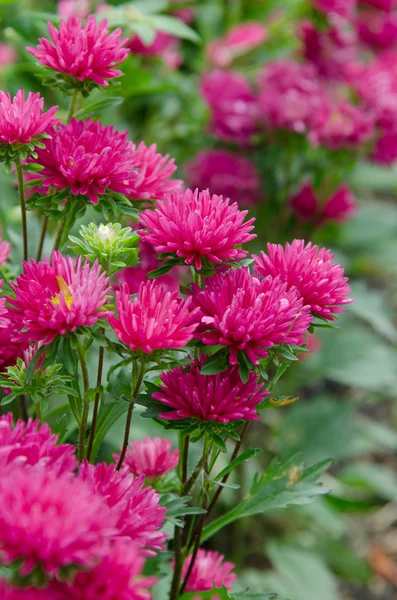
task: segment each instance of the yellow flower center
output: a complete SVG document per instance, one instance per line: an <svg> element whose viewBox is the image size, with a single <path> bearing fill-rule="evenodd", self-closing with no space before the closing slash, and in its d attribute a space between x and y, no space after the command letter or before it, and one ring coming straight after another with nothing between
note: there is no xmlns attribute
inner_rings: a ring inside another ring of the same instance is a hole
<svg viewBox="0 0 397 600"><path fill-rule="evenodd" d="M53 306L58 306L60 303L60 294L61 292L63 295L68 308L69 310L73 300L73 297L65 281L62 276L55 276L59 287L60 292L50 299Z"/></svg>

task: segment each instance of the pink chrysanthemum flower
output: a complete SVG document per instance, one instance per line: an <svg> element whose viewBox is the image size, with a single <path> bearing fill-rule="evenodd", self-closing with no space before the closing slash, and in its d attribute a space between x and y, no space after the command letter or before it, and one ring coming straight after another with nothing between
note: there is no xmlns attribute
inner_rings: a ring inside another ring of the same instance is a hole
<svg viewBox="0 0 397 600"><path fill-rule="evenodd" d="M194 284L192 291L193 306L199 308L201 313L200 326L193 336L206 344L227 346L230 352L230 364L238 363L238 351L244 352L254 364L258 364L260 358L266 357L271 346L282 344L301 344L311 321L310 306L304 306L303 300L296 288L287 289L287 285L278 277L268 277L263 280L252 276L247 268L230 269L226 274L218 274L208 279L204 291Z"/></svg>
<svg viewBox="0 0 397 600"><path fill-rule="evenodd" d="M30 469L20 468L11 465L2 469L0 480L0 553L3 564L9 564L17 559L21 561L20 573L25 576L38 566L47 574L55 576L66 567L88 568L94 566L97 561L107 554L110 537L114 532L114 518L100 496L94 494L86 484L73 478L70 474L59 475L50 470L38 467Z"/></svg>
<svg viewBox="0 0 397 600"><path fill-rule="evenodd" d="M318 200L315 194L315 192L311 183L305 183L290 199L290 206L293 213L303 221L310 221L316 215L318 208Z"/></svg>
<svg viewBox="0 0 397 600"><path fill-rule="evenodd" d="M264 43L268 36L267 30L261 23L253 21L254 22L244 22L234 27L228 32L224 38L211 40L206 50L206 56L208 61L213 67L220 68L228 68L235 59L260 46Z"/></svg>
<svg viewBox="0 0 397 600"><path fill-rule="evenodd" d="M20 340L21 327L16 322L9 310L7 307L7 313L3 315L3 319L7 319L7 323L6 327L0 327L0 371L4 371L7 367L15 364L18 358L22 356L23 352L27 347L29 343Z"/></svg>
<svg viewBox="0 0 397 600"><path fill-rule="evenodd" d="M57 12L62 18L67 18L74 14L80 17L85 18L90 14L90 0L58 0L57 7Z"/></svg>
<svg viewBox="0 0 397 600"><path fill-rule="evenodd" d="M197 325L196 318L196 311L190 311L191 299L183 300L178 297L178 291L170 292L155 281L148 281L141 284L136 298L131 302L128 286L124 283L116 295L116 305L119 317L110 316L109 321L119 339L133 351L140 350L150 355L154 350L171 348L175 349L184 347L192 338Z"/></svg>
<svg viewBox="0 0 397 600"><path fill-rule="evenodd" d="M117 471L114 464L101 463L95 466L86 462L81 465L79 472L79 477L90 485L97 495L103 497L111 511L115 515L118 535L122 537L127 537L145 551L146 555L153 555L157 551L163 550L165 541L168 536L161 530L166 517L166 508L161 506L159 494L149 486L144 487L144 477L135 477L130 474L128 468L124 467L121 471Z"/></svg>
<svg viewBox="0 0 397 600"><path fill-rule="evenodd" d="M5 304L7 299L0 297L0 329L8 328L10 324L10 320L8 314L8 310ZM0 293L3 285L3 280L0 279Z"/></svg>
<svg viewBox="0 0 397 600"><path fill-rule="evenodd" d="M171 71L179 67L183 60L183 56L179 49L180 47L180 40L165 32L158 31L155 36L154 40L149 44L145 44L140 37L136 35L129 41L128 46L129 50L134 54L152 57L159 57Z"/></svg>
<svg viewBox="0 0 397 600"><path fill-rule="evenodd" d="M142 141L134 152L134 160L136 172L134 180L132 184L132 189L128 195L135 199L162 199L166 194L182 187L182 180L172 180L171 178L177 168L173 159L169 159L169 155L164 156L157 152L156 144L147 147Z"/></svg>
<svg viewBox="0 0 397 600"><path fill-rule="evenodd" d="M151 600L152 596L149 590L157 581L155 577L143 577L142 572L144 564L144 560L137 547L125 541L119 540L113 544L107 556L91 571L78 573L72 583L56 584L50 587L60 594L60 599L69 600Z"/></svg>
<svg viewBox="0 0 397 600"><path fill-rule="evenodd" d="M251 371L247 383L243 383L237 366L231 367L221 373L214 375L201 375L200 370L203 360L193 363L188 369L184 367L177 367L168 372L164 372L161 376L162 385L160 385L161 392L154 392L153 397L171 409L159 415L162 419L173 420L195 418L201 421L216 421L222 423L239 420L255 420L259 418L256 407L268 393L258 381L258 377Z"/></svg>
<svg viewBox="0 0 397 600"><path fill-rule="evenodd" d="M13 427L13 417L11 412L0 418L0 468L8 464L19 466L41 466L58 474L73 472L77 465L74 446L69 444L57 445L58 436L52 433L47 424L40 425L39 421L30 420L26 423L19 419Z"/></svg>
<svg viewBox="0 0 397 600"><path fill-rule="evenodd" d="M379 11L369 10L365 10L359 12L358 31L360 40L365 44L377 50L386 50L393 47L397 41L397 16L395 12L391 13L387 13Z"/></svg>
<svg viewBox="0 0 397 600"><path fill-rule="evenodd" d="M286 283L289 289L297 289L312 312L327 320L334 320L334 314L344 312L344 305L351 303L354 299L348 298L351 289L347 282L348 278L344 276L344 271L340 265L333 263L334 255L328 250L309 243L305 245L305 240L294 240L291 244L287 243L284 249L281 245L273 244L267 244L268 255L262 251L260 256L254 256L256 272L262 276L281 277L282 281Z"/></svg>
<svg viewBox="0 0 397 600"><path fill-rule="evenodd" d="M337 16L349 19L353 17L356 8L357 0L314 0L314 5L316 9L324 13L331 18Z"/></svg>
<svg viewBox="0 0 397 600"><path fill-rule="evenodd" d="M11 99L10 94L0 91L0 143L10 145L19 144L23 145L33 143L50 127L56 122L54 115L59 107L55 106L43 113L44 100L39 93L31 93L30 91L25 101L25 91L21 89L17 92L15 97Z"/></svg>
<svg viewBox="0 0 397 600"><path fill-rule="evenodd" d="M393 164L397 159L397 129L390 129L392 130L387 130L381 134L375 145L375 149L371 156L372 160L380 164L389 166Z"/></svg>
<svg viewBox="0 0 397 600"><path fill-rule="evenodd" d="M343 223L345 222L354 216L358 208L355 198L351 190L345 185L341 185L334 193L323 206L320 219L322 221L334 221L338 223Z"/></svg>
<svg viewBox="0 0 397 600"><path fill-rule="evenodd" d="M242 75L228 71L215 70L203 76L200 87L203 98L210 108L212 113L211 129L214 134L227 141L233 141L244 145L249 144L252 137L258 130L259 112L256 98L248 82Z"/></svg>
<svg viewBox="0 0 397 600"><path fill-rule="evenodd" d="M208 187L212 193L225 198L230 198L232 202L236 202L242 205L251 205L256 203L259 199L261 188L260 178L253 163L247 158L242 157L230 151L221 149L211 149L202 151L196 155L195 159L186 166L187 175L190 188L206 189Z"/></svg>
<svg viewBox="0 0 397 600"><path fill-rule="evenodd" d="M237 579L236 574L232 572L235 567L234 563L224 561L224 556L214 551L199 549L193 568L188 580L186 588L186 592L201 592L210 591L214 588L221 588L223 585L227 590L231 590L233 584ZM183 567L183 578L187 575L188 570L192 556L189 556L186 560Z"/></svg>
<svg viewBox="0 0 397 600"><path fill-rule="evenodd" d="M5 581L0 581L0 598L3 600L64 600L56 590L47 588L33 588L31 587L17 588L9 584Z"/></svg>
<svg viewBox="0 0 397 600"><path fill-rule="evenodd" d="M189 189L182 193L175 192L166 196L163 202L158 202L154 210L147 209L140 216L140 225L149 231L139 231L143 240L152 244L159 253L175 253L189 265L193 264L196 270L200 270L202 266L202 261L218 264L237 261L247 255L247 251L241 250L239 246L250 241L255 238L255 234L250 233L254 228L254 217L244 222L248 211L239 211L237 203L230 204L230 199L225 199L221 196L211 195L208 189L201 192L197 189L193 192Z"/></svg>
<svg viewBox="0 0 397 600"><path fill-rule="evenodd" d="M28 51L37 58L40 63L49 68L69 76L78 82L90 81L100 86L109 86L108 80L119 76L123 72L114 68L123 62L128 54L127 44L129 39L121 39L122 32L119 28L110 33L105 18L98 23L96 17L90 14L84 26L82 18L72 14L67 21L61 20L58 31L49 21L48 28L53 44L45 38L40 38L37 48L27 47Z"/></svg>
<svg viewBox="0 0 397 600"><path fill-rule="evenodd" d="M172 451L172 441L158 437L152 438L148 436L144 440L131 442L126 454L124 463L128 468L131 473L137 476L142 475L148 478L153 478L160 477L172 470L178 465L179 457L179 449ZM114 458L119 459L118 454Z"/></svg>
<svg viewBox="0 0 397 600"><path fill-rule="evenodd" d="M0 267L4 265L8 259L11 251L11 247L10 245L7 241L3 240L2 242L0 239Z"/></svg>
<svg viewBox="0 0 397 600"><path fill-rule="evenodd" d="M110 313L103 309L109 289L108 278L96 262L91 267L88 258L83 264L80 255L75 263L70 257L65 258L59 252L53 251L51 261L47 256L44 261L37 263L33 260L29 263L24 262L24 271L12 285L16 298L8 298L8 302L12 305L10 312L18 323L26 330L21 336L28 341L36 340L48 344L52 342L56 336L75 331L79 326L91 326L101 318L107 317Z"/></svg>

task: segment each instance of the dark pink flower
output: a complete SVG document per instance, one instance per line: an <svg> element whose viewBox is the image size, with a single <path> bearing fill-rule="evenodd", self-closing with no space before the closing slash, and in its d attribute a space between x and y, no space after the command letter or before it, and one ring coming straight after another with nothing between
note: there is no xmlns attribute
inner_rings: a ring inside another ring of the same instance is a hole
<svg viewBox="0 0 397 600"><path fill-rule="evenodd" d="M6 303L6 299L1 297L0 298L0 329L5 329L9 327L10 323L10 321L8 315L8 310L5 303ZM0 280L0 293L3 285L3 281L1 278Z"/></svg>
<svg viewBox="0 0 397 600"><path fill-rule="evenodd" d="M13 427L13 416L11 412L0 417L0 469L6 465L12 464L18 467L23 466L34 466L38 465L57 474L72 473L76 467L77 463L75 456L75 446L68 444L57 445L59 436L52 433L47 424L40 425L39 421L28 420L27 424L19 419Z"/></svg>
<svg viewBox="0 0 397 600"><path fill-rule="evenodd" d="M376 144L375 149L371 157L377 163L389 166L393 164L397 159L397 132L395 128L390 130L386 130L377 141Z"/></svg>
<svg viewBox="0 0 397 600"><path fill-rule="evenodd" d="M0 239L0 267L4 265L8 259L11 251L11 247L9 243L6 241L1 241Z"/></svg>
<svg viewBox="0 0 397 600"><path fill-rule="evenodd" d="M207 59L211 66L218 68L225 68L230 66L234 59L262 45L267 38L267 30L261 23L253 21L254 22L244 22L235 26L222 38L212 40L207 47L206 52Z"/></svg>
<svg viewBox="0 0 397 600"><path fill-rule="evenodd" d="M16 298L7 298L12 307L10 311L14 318L26 332L20 336L30 342L36 340L48 345L58 335L62 335L74 331L81 326L92 326L98 319L106 317L111 314L103 309L109 289L108 279L97 262L91 267L88 259L83 263L80 255L75 263L70 257L65 258L58 252L53 252L51 261L47 256L44 261L37 263L33 260L29 263L23 263L24 271L12 285Z"/></svg>
<svg viewBox="0 0 397 600"><path fill-rule="evenodd" d="M375 49L379 49L384 50L393 47L397 41L397 13L385 13L380 11L368 10L359 12L358 27L358 31L360 39L363 43Z"/></svg>
<svg viewBox="0 0 397 600"><path fill-rule="evenodd" d="M313 0L314 5L316 9L324 13L329 17L333 17L336 15L345 18L350 19L354 14L357 2L357 0Z"/></svg>
<svg viewBox="0 0 397 600"><path fill-rule="evenodd" d="M255 364L268 355L268 349L275 345L284 344L299 344L303 342L304 336L311 322L310 307L304 306L303 299L295 288L287 289L286 283L282 283L279 277L267 277L263 279L252 276L247 268L230 269L226 274L218 274L208 279L204 291L194 285L192 290L193 306L199 308L201 313L200 326L193 336L206 344L227 346L230 352L230 364L238 363L238 351L245 352L249 359Z"/></svg>
<svg viewBox="0 0 397 600"><path fill-rule="evenodd" d="M168 67L172 70L177 69L180 65L182 63L183 57L179 50L180 42L176 37L164 32L158 31L152 43L147 45L142 41L140 37L136 35L129 41L128 46L129 49L132 53L147 56L155 56L161 58Z"/></svg>
<svg viewBox="0 0 397 600"><path fill-rule="evenodd" d="M147 147L142 141L135 150L133 160L134 158L135 170L134 179L131 185L132 187L128 194L134 199L163 199L166 194L177 190L182 187L182 180L172 180L171 178L177 168L173 159L169 159L169 155L164 156L157 152L156 144Z"/></svg>
<svg viewBox="0 0 397 600"><path fill-rule="evenodd" d="M356 212L358 207L352 192L346 185L341 185L328 200L322 208L321 219L323 221L334 221L339 223L343 223L350 219Z"/></svg>
<svg viewBox="0 0 397 600"><path fill-rule="evenodd" d="M391 11L396 5L397 7L397 1L395 0L359 0L361 4L369 5L380 10L382 10L386 12Z"/></svg>
<svg viewBox="0 0 397 600"><path fill-rule="evenodd" d="M42 588L30 588L32 587L17 588L9 584L4 580L0 580L0 598L3 600L65 600L54 589Z"/></svg>
<svg viewBox="0 0 397 600"><path fill-rule="evenodd" d="M196 311L190 311L191 299L183 300L178 297L178 292L170 292L155 281L147 281L140 285L137 297L131 302L128 286L124 283L116 294L116 302L118 317L110 316L109 321L119 339L133 351L140 350L150 355L154 350L183 348L193 338L193 333L197 326L196 317Z"/></svg>
<svg viewBox="0 0 397 600"><path fill-rule="evenodd" d="M122 32L119 28L110 33L105 18L99 22L94 16L90 14L84 26L82 18L72 14L67 20L61 20L58 31L49 21L48 28L53 44L45 38L40 38L37 48L27 47L28 51L36 57L40 63L49 68L72 77L79 82L89 80L100 86L109 86L108 80L119 76L123 72L114 68L123 62L128 54L127 44L129 39L121 39Z"/></svg>
<svg viewBox="0 0 397 600"><path fill-rule="evenodd" d="M152 595L149 590L158 580L154 577L144 577L142 574L144 559L138 548L129 542L118 540L113 544L107 556L92 570L78 573L72 583L54 584L51 588L64 600L151 600Z"/></svg>
<svg viewBox="0 0 397 600"><path fill-rule="evenodd" d="M300 190L290 198L290 204L292 212L296 215L303 221L309 221L314 217L318 209L318 200L315 194L313 187L310 183L307 183L302 186Z"/></svg>
<svg viewBox="0 0 397 600"><path fill-rule="evenodd" d="M201 375L200 370L203 360L195 362L188 367L177 367L168 372L164 372L161 376L162 385L160 385L161 392L154 392L153 397L160 402L166 405L170 410L159 415L162 419L171 420L194 418L203 422L208 421L216 421L222 423L238 420L255 420L259 418L256 407L268 393L258 381L258 377L251 371L247 383L243 383L241 379L238 366L231 367L221 373L214 375Z"/></svg>
<svg viewBox="0 0 397 600"><path fill-rule="evenodd" d="M24 90L20 89L12 100L9 94L0 90L0 142L6 144L30 144L36 138L40 136L51 126L56 122L54 115L59 107L55 106L43 113L44 100L39 93L35 93L29 92L26 101Z"/></svg>
<svg viewBox="0 0 397 600"><path fill-rule="evenodd" d="M0 67L3 68L8 66L17 62L18 58L17 54L13 47L6 43L0 43Z"/></svg>
<svg viewBox="0 0 397 600"><path fill-rule="evenodd" d="M227 262L235 262L247 255L247 251L241 250L239 246L254 239L256 235L252 234L254 218L244 221L248 211L240 211L236 202L231 204L229 199L225 199L221 196L211 195L208 189L201 192L197 189L193 192L189 189L184 192L175 192L165 196L164 200L156 204L155 210L146 210L140 216L140 225L146 229L139 232L143 240L152 244L158 253L174 253L189 265L194 265L195 269L200 270L202 266L202 262L219 264Z"/></svg>
<svg viewBox="0 0 397 600"><path fill-rule="evenodd" d="M9 564L14 561L21 561L20 573L26 575L39 566L45 573L55 576L65 567L90 568L108 552L110 537L113 533L114 518L100 496L94 494L86 484L73 478L70 474L59 475L50 470L39 467L29 469L16 467L13 464L2 469L0 480L0 553L3 564Z"/></svg>
<svg viewBox="0 0 397 600"><path fill-rule="evenodd" d="M373 113L369 112L362 106L350 104L346 101L331 103L326 111L323 112L322 118L317 121L311 128L309 135L311 142L316 145L321 144L333 150L349 147L358 147L370 139L374 134L374 122L375 118Z"/></svg>
<svg viewBox="0 0 397 600"><path fill-rule="evenodd" d="M258 80L259 90L259 103L261 117L264 121L266 126L271 129L287 129L297 133L305 133L311 127L326 108L329 102L327 92L319 80L314 66L309 63L303 64L284 59L266 64Z"/></svg>
<svg viewBox="0 0 397 600"><path fill-rule="evenodd" d="M179 449L172 451L172 442L166 439L157 437L153 438L147 436L144 440L131 442L129 446L126 454L124 463L132 474L137 476L142 475L148 478L160 477L172 470L178 465L179 457Z"/></svg>
<svg viewBox="0 0 397 600"><path fill-rule="evenodd" d="M221 588L223 585L227 590L231 590L233 584L237 579L236 574L232 572L235 567L233 563L224 561L224 556L214 551L199 549L193 568L188 580L186 588L186 592L201 592L210 591L214 588ZM183 567L183 578L187 574L192 556L188 556Z"/></svg>
<svg viewBox="0 0 397 600"><path fill-rule="evenodd" d="M7 367L15 364L18 358L22 356L23 352L28 347L28 342L21 341L21 327L16 323L14 318L7 307L7 313L3 313L3 319L7 320L7 327L0 327L0 371L4 371Z"/></svg>
<svg viewBox="0 0 397 600"><path fill-rule="evenodd" d="M202 96L211 110L211 131L222 139L248 145L253 135L258 131L258 124L259 114L257 101L248 82L242 75L228 71L215 70L202 77L200 88Z"/></svg>
<svg viewBox="0 0 397 600"><path fill-rule="evenodd" d="M86 462L80 466L79 476L84 482L88 483L98 496L102 497L115 517L117 529L116 535L124 538L128 538L136 545L143 549L146 555L154 555L156 551L163 550L165 541L168 536L162 530L166 515L166 508L161 506L159 494L150 486L144 486L144 476L136 478L130 474L127 467L123 467L121 471L117 471L115 464L100 463L94 466Z"/></svg>
<svg viewBox="0 0 397 600"><path fill-rule="evenodd" d="M80 17L85 18L89 16L90 10L90 0L58 0L57 7L57 12L62 18L67 18L74 14Z"/></svg>
<svg viewBox="0 0 397 600"><path fill-rule="evenodd" d="M291 244L287 243L284 249L281 245L273 244L267 244L268 254L261 252L261 256L254 256L256 272L263 276L280 277L287 285L289 289L298 289L299 293L312 312L327 320L334 320L334 314L344 312L344 305L351 303L354 299L348 298L351 287L347 284L348 278L344 276L344 271L340 265L333 263L334 255L328 250L309 243L306 246L304 240L294 240Z"/></svg>
<svg viewBox="0 0 397 600"><path fill-rule="evenodd" d="M242 157L228 150L218 149L210 149L198 153L193 161L186 165L186 171L190 188L206 189L207 186L212 193L225 198L230 198L232 202L237 202L238 204L247 205L255 204L259 199L261 188L261 183L260 178L252 162L247 158Z"/></svg>

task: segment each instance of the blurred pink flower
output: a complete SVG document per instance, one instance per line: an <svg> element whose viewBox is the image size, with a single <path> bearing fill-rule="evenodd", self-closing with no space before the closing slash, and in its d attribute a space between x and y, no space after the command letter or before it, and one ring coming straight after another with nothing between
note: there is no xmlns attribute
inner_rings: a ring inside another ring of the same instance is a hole
<svg viewBox="0 0 397 600"><path fill-rule="evenodd" d="M1 297L0 298L0 329L5 329L9 327L10 323L10 321L8 315L8 310L5 303L6 303L6 299ZM4 280L0 279L0 294L3 285L3 281Z"/></svg>
<svg viewBox="0 0 397 600"><path fill-rule="evenodd" d="M333 17L336 15L345 18L350 19L354 14L356 8L357 0L313 0L313 3L316 9L324 13L329 17Z"/></svg>
<svg viewBox="0 0 397 600"><path fill-rule="evenodd" d="M122 32L119 28L110 33L105 18L98 23L96 17L90 14L84 26L82 18L73 14L66 20L61 20L58 30L49 21L48 28L53 44L45 38L40 38L37 48L27 47L28 51L37 58L40 63L49 68L70 76L81 83L88 80L100 86L109 86L108 80L117 77L123 72L114 68L122 63L128 55L127 38L121 39Z"/></svg>
<svg viewBox="0 0 397 600"><path fill-rule="evenodd" d="M344 306L354 301L348 297L351 290L347 282L348 278L344 276L344 270L339 264L333 263L334 255L328 250L309 243L305 245L305 240L294 240L291 244L287 243L284 249L281 245L273 244L267 244L268 255L262 251L260 256L254 256L256 273L264 277L281 277L282 281L286 283L289 289L298 289L299 293L312 312L327 320L335 320L334 315L345 311Z"/></svg>
<svg viewBox="0 0 397 600"><path fill-rule="evenodd" d="M397 13L385 13L380 11L368 10L360 11L357 26L360 40L367 45L376 49L384 50L393 47L397 42Z"/></svg>
<svg viewBox="0 0 397 600"><path fill-rule="evenodd" d="M359 147L371 138L374 134L375 117L373 113L368 111L361 105L353 105L346 101L334 102L328 106L328 109L323 111L322 116L312 126L310 130L309 138L314 145L321 144L333 150L337 150L348 147Z"/></svg>
<svg viewBox="0 0 397 600"><path fill-rule="evenodd" d="M252 137L258 130L259 111L256 98L247 80L240 74L227 71L215 70L202 76L200 90L204 100L211 109L211 122L210 126L212 133L224 140L231 141L245 145L249 143Z"/></svg>
<svg viewBox="0 0 397 600"><path fill-rule="evenodd" d="M343 223L353 217L357 210L358 206L351 190L346 185L342 185L332 195L323 206L320 218L321 221L334 221L339 223Z"/></svg>
<svg viewBox="0 0 397 600"><path fill-rule="evenodd" d="M193 336L208 345L222 345L228 347L230 354L230 364L236 364L238 360L238 351L244 352L254 364L259 364L259 359L268 356L268 349L275 345L284 344L299 344L303 342L304 336L311 322L310 307L305 305L296 288L287 289L287 285L277 276L262 279L252 276L247 268L230 269L226 274L218 274L208 279L204 290L195 285L192 289L193 306L200 309L200 325Z"/></svg>
<svg viewBox="0 0 397 600"><path fill-rule="evenodd" d="M3 564L9 564L16 560L21 561L20 572L24 576L39 566L46 573L55 577L65 567L84 568L93 567L99 559L108 553L110 537L113 533L114 518L99 495L93 494L87 485L75 479L69 474L60 475L50 470L39 467L30 469L18 468L13 464L1 469L0 486L0 552Z"/></svg>
<svg viewBox="0 0 397 600"><path fill-rule="evenodd" d="M38 465L57 474L72 473L77 465L74 446L70 444L64 444L58 445L58 435L52 433L47 424L40 425L39 421L28 420L27 424L19 419L13 427L13 416L11 412L0 417L0 469L6 465L11 464L17 467L34 466Z"/></svg>
<svg viewBox="0 0 397 600"><path fill-rule="evenodd" d="M140 285L137 297L131 302L128 286L124 283L116 294L116 303L118 318L109 315L109 321L119 339L133 351L140 350L149 354L156 350L183 348L193 338L193 333L197 326L196 318L196 311L190 309L191 299L183 300L178 297L178 292L170 292L155 281L147 281Z"/></svg>
<svg viewBox="0 0 397 600"><path fill-rule="evenodd" d="M311 183L305 183L296 194L293 195L290 199L290 205L292 212L296 215L303 221L308 221L314 218L318 209L318 201Z"/></svg>
<svg viewBox="0 0 397 600"><path fill-rule="evenodd" d="M186 592L201 592L210 591L214 588L221 588L223 585L227 590L231 590L233 584L237 579L236 574L232 572L235 567L234 563L224 561L224 556L214 551L209 550L199 549L193 568L188 580L186 588ZM183 578L187 575L188 570L192 556L190 554L185 561L183 568Z"/></svg>
<svg viewBox="0 0 397 600"><path fill-rule="evenodd" d="M183 259L187 265L193 265L196 270L201 270L203 260L205 265L211 263L218 264L237 261L245 257L248 252L240 249L241 245L254 239L257 235L250 233L254 228L254 217L244 222L248 210L239 211L237 204L221 196L211 195L209 190L200 191L187 189L183 192L175 192L166 196L163 201L156 204L155 210L149 209L141 213L139 223L144 230L139 231L141 238L153 245L157 252L174 254Z"/></svg>
<svg viewBox="0 0 397 600"><path fill-rule="evenodd" d="M1 267L5 264L9 257L11 251L11 247L9 243L7 241L3 240L3 242L0 238L0 267Z"/></svg>
<svg viewBox="0 0 397 600"><path fill-rule="evenodd" d="M388 166L392 165L397 159L397 133L396 129L390 129L392 130L387 130L381 134L376 143L375 149L371 157L374 161L380 164Z"/></svg>
<svg viewBox="0 0 397 600"><path fill-rule="evenodd" d="M12 100L9 94L0 90L0 143L11 144L28 144L41 135L51 126L57 121L53 116L59 107L55 106L43 113L44 100L39 93L29 92L26 101L24 90L20 89Z"/></svg>
<svg viewBox="0 0 397 600"><path fill-rule="evenodd" d="M231 367L221 373L214 375L203 375L199 372L204 359L193 363L188 368L184 366L175 368L161 375L161 392L154 392L153 397L171 409L159 415L164 420L175 420L193 418L198 419L202 422L209 421L216 421L222 423L238 420L255 420L259 418L256 407L268 394L258 382L258 377L251 371L247 382L243 383L241 379L238 366Z"/></svg>
<svg viewBox="0 0 397 600"><path fill-rule="evenodd" d="M84 18L88 17L90 10L90 0L58 0L57 7L57 12L61 17L66 18L70 17L71 15L75 15L79 17Z"/></svg>
<svg viewBox="0 0 397 600"><path fill-rule="evenodd" d="M0 580L0 598L3 600L65 600L54 589L25 587L21 588L17 588L3 580Z"/></svg>
<svg viewBox="0 0 397 600"><path fill-rule="evenodd" d="M0 327L0 370L3 371L9 366L15 365L17 358L22 357L23 351L28 347L28 342L21 341L21 326L18 325L7 307L7 313L3 315L3 319L7 319L8 322L6 327Z"/></svg>
<svg viewBox="0 0 397 600"><path fill-rule="evenodd" d="M24 271L16 280L16 284L11 284L16 297L7 299L12 306L10 312L18 324L27 331L21 334L21 340L34 341L41 341L45 344L51 343L57 335L64 335L68 332L74 331L81 326L92 326L98 319L107 317L110 313L103 309L109 289L108 279L100 266L95 262L91 268L88 258L83 264L81 255L75 263L70 257L65 258L59 252L53 251L51 261L47 256L44 261L36 263L33 259L30 263L23 262Z"/></svg>
<svg viewBox="0 0 397 600"><path fill-rule="evenodd" d="M261 184L260 177L251 161L228 150L219 149L210 149L199 152L193 160L185 167L190 188L210 189L211 193L228 198L233 202L243 205L252 205L258 201L261 190Z"/></svg>
<svg viewBox="0 0 397 600"><path fill-rule="evenodd" d="M212 40L208 45L206 51L206 56L210 65L217 68L226 68L230 66L234 59L262 45L267 40L267 30L261 23L253 21L254 22L244 22L234 27L222 38Z"/></svg>
<svg viewBox="0 0 397 600"><path fill-rule="evenodd" d="M6 43L0 43L0 68L6 67L17 62L18 56L16 52L13 47Z"/></svg>
<svg viewBox="0 0 397 600"><path fill-rule="evenodd" d="M137 476L142 475L148 478L160 477L172 470L178 465L179 457L179 449L172 451L172 441L158 437L152 438L146 436L144 440L131 442L129 446L126 454L124 463L132 474ZM115 458L119 458L118 454Z"/></svg>
<svg viewBox="0 0 397 600"><path fill-rule="evenodd" d="M359 0L360 4L367 5L369 5L380 10L382 10L386 12L391 11L396 5L397 7L397 0Z"/></svg>
<svg viewBox="0 0 397 600"><path fill-rule="evenodd" d="M168 536L162 530L166 515L166 508L161 506L159 494L150 486L144 486L144 477L135 477L129 473L128 467L123 467L120 471L116 471L116 464L101 463L94 465L84 462L79 468L79 476L82 480L90 485L97 495L103 497L112 513L115 517L117 530L115 534L123 538L128 538L142 549L146 555L154 555L156 551L163 550L165 541Z"/></svg>
<svg viewBox="0 0 397 600"><path fill-rule="evenodd" d="M182 63L183 57L179 50L180 42L177 38L167 33L159 31L156 34L152 43L147 45L142 41L140 37L136 35L129 41L128 46L129 50L134 54L137 54L145 56L155 56L161 58L168 67L172 70L177 69L180 65Z"/></svg>
<svg viewBox="0 0 397 600"><path fill-rule="evenodd" d="M321 340L314 334L309 333L306 338L306 350L309 352L304 352L297 354L297 356L301 362L302 361L309 359L312 355L317 353L321 350L322 346Z"/></svg>

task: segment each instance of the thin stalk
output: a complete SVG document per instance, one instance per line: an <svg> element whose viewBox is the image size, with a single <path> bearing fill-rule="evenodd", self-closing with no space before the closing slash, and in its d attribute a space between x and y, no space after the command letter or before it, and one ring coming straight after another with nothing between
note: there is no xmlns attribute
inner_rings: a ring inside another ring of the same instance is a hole
<svg viewBox="0 0 397 600"><path fill-rule="evenodd" d="M175 559L173 580L172 582L170 594L170 600L178 600L180 596L180 589L179 591L181 576L182 578L183 565L182 546L181 542L182 534L181 528L175 525L174 544L174 553Z"/></svg>
<svg viewBox="0 0 397 600"><path fill-rule="evenodd" d="M42 421L42 417L41 404L42 403L38 402L36 404L36 419L40 422Z"/></svg>
<svg viewBox="0 0 397 600"><path fill-rule="evenodd" d="M22 225L23 241L23 260L26 261L28 260L28 236L27 231L26 208L24 190L23 172L19 157L15 159L16 171L17 169L18 188L20 204L21 212Z"/></svg>
<svg viewBox="0 0 397 600"><path fill-rule="evenodd" d="M87 460L90 461L93 446L95 437L96 426L99 407L100 395L100 391L98 390L95 396L91 428L88 446L87 453ZM99 348L98 361L98 366L96 386L99 387L102 382L103 367L104 359L104 347L100 346Z"/></svg>
<svg viewBox="0 0 397 600"><path fill-rule="evenodd" d="M23 421L27 422L29 417L28 414L26 404L26 399L24 395L23 395L19 397L19 412L20 416Z"/></svg>
<svg viewBox="0 0 397 600"><path fill-rule="evenodd" d="M61 242L65 228L66 222L66 217L64 217L60 222L58 226L55 240L53 250L59 250L61 243Z"/></svg>
<svg viewBox="0 0 397 600"><path fill-rule="evenodd" d="M42 227L39 242L37 251L36 260L38 263L41 259L41 258L44 242L47 231L49 221L49 217L45 215L43 216Z"/></svg>
<svg viewBox="0 0 397 600"><path fill-rule="evenodd" d="M190 478L186 483L183 488L181 492L181 496L184 496L188 494L196 481L202 470L203 463L203 459L201 458L196 467Z"/></svg>
<svg viewBox="0 0 397 600"><path fill-rule="evenodd" d="M71 99L68 111L66 122L69 123L73 117L76 107L77 102L79 95L79 91L75 90L71 98Z"/></svg>
<svg viewBox="0 0 397 600"><path fill-rule="evenodd" d="M135 387L133 390L130 400L127 415L124 438L123 444L119 460L117 466L117 470L120 470L124 460L128 445L130 429L133 411L136 399L138 395L143 379L145 372L145 362L146 361L142 360ZM132 369L132 373L134 373L134 369Z"/></svg>
<svg viewBox="0 0 397 600"><path fill-rule="evenodd" d="M242 431L240 435L240 439L237 443L232 454L230 461L231 463L238 456L249 426L248 420L244 425ZM205 516L208 519L220 496L224 488L223 486L219 486L208 508L207 513ZM221 483L225 484L228 480L230 475L230 471L222 479Z"/></svg>
<svg viewBox="0 0 397 600"><path fill-rule="evenodd" d="M190 436L188 434L184 439L183 449L182 466L182 482L183 486L185 486L187 481L188 465L188 461L189 447Z"/></svg>
<svg viewBox="0 0 397 600"><path fill-rule="evenodd" d="M77 353L79 358L83 380L84 394L83 407L83 411L82 415L80 428L79 432L78 447L78 456L79 462L84 461L86 432L87 428L89 409L89 400L87 396L87 393L89 389L89 378L87 364L84 355L83 351L79 343L77 346Z"/></svg>

